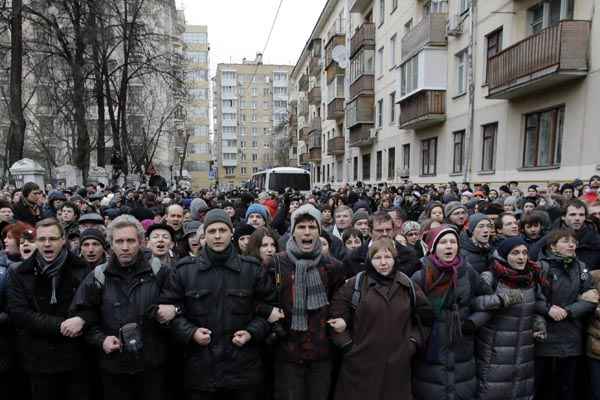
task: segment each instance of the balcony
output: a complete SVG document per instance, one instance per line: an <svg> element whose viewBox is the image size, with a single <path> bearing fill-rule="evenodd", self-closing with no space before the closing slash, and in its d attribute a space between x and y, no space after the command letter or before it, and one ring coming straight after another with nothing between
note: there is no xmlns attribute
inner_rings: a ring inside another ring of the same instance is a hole
<svg viewBox="0 0 600 400"><path fill-rule="evenodd" d="M363 74L350 85L350 99L354 99L355 97L363 95L364 96L374 96L374 75L370 74Z"/></svg>
<svg viewBox="0 0 600 400"><path fill-rule="evenodd" d="M590 40L590 21L583 21L565 20L554 26L545 29L505 49L488 60L487 80L488 86L488 99L511 99L530 94L545 88L552 87L569 80L585 77L588 73L588 51Z"/></svg>
<svg viewBox="0 0 600 400"><path fill-rule="evenodd" d="M321 149L320 147L318 148L314 148L309 150L309 160L312 162L320 162L321 160Z"/></svg>
<svg viewBox="0 0 600 400"><path fill-rule="evenodd" d="M361 96L349 103L346 108L346 122L348 128L352 128L358 125L367 124L372 126L374 123L374 98L370 96Z"/></svg>
<svg viewBox="0 0 600 400"><path fill-rule="evenodd" d="M310 105L314 105L319 106L321 99L321 89L319 86L315 86L309 91L308 96L308 101Z"/></svg>
<svg viewBox="0 0 600 400"><path fill-rule="evenodd" d="M328 103L327 110L327 119L339 121L343 121L344 115L344 98L335 98Z"/></svg>
<svg viewBox="0 0 600 400"><path fill-rule="evenodd" d="M327 145L327 154L331 156L343 155L345 152L345 139L343 136L339 136L328 140Z"/></svg>
<svg viewBox="0 0 600 400"><path fill-rule="evenodd" d="M350 57L352 58L360 49L364 48L375 49L375 27L374 23L363 23L360 27L352 37L351 40L351 53Z"/></svg>
<svg viewBox="0 0 600 400"><path fill-rule="evenodd" d="M311 133L315 131L321 131L321 121L319 117L316 117L312 119L309 125L308 132L309 133Z"/></svg>
<svg viewBox="0 0 600 400"><path fill-rule="evenodd" d="M362 125L350 129L349 136L349 147L366 147L370 146L375 142L375 138L371 136L372 125Z"/></svg>
<svg viewBox="0 0 600 400"><path fill-rule="evenodd" d="M402 38L402 59L403 61L411 57L426 46L447 46L446 28L448 17L448 13L433 13L427 15Z"/></svg>
<svg viewBox="0 0 600 400"><path fill-rule="evenodd" d="M320 75L321 69L320 57L318 56L311 56L308 67L308 71L310 76L318 77Z"/></svg>
<svg viewBox="0 0 600 400"><path fill-rule="evenodd" d="M364 13L367 9L374 2L371 0L355 0L351 2L351 6L350 11L352 13Z"/></svg>
<svg viewBox="0 0 600 400"><path fill-rule="evenodd" d="M308 76L307 74L303 74L300 78L298 82L298 90L302 92L304 92L308 91Z"/></svg>
<svg viewBox="0 0 600 400"><path fill-rule="evenodd" d="M334 61L332 55L333 49L338 46L345 46L345 34L338 30L334 30L331 34L330 38L325 48L325 69L329 69L332 65Z"/></svg>
<svg viewBox="0 0 600 400"><path fill-rule="evenodd" d="M238 163L236 159L230 160L232 159L222 159L222 166L224 167L237 166L237 162Z"/></svg>
<svg viewBox="0 0 600 400"><path fill-rule="evenodd" d="M405 98L400 101L400 108L399 125L400 129L421 129L441 123L446 120L446 91L442 90L421 90L408 97Z"/></svg>
<svg viewBox="0 0 600 400"><path fill-rule="evenodd" d="M314 149L320 149L321 147L321 132L319 131L314 131L309 134L308 140L307 147L310 151Z"/></svg>

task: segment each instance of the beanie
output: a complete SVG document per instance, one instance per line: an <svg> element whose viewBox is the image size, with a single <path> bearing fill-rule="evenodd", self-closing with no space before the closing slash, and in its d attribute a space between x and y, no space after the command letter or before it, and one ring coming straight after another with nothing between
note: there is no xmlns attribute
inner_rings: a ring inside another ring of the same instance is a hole
<svg viewBox="0 0 600 400"><path fill-rule="evenodd" d="M194 198L191 202L189 208L190 206L190 210L192 217L192 219L197 220L199 220L199 213L208 210L208 206L207 204L203 199L199 198Z"/></svg>
<svg viewBox="0 0 600 400"><path fill-rule="evenodd" d="M226 224L230 229L233 233L233 225L229 216L223 209L212 209L205 215L204 222L204 227L206 231L209 226L214 223L220 222Z"/></svg>
<svg viewBox="0 0 600 400"><path fill-rule="evenodd" d="M265 221L266 223L268 220L268 212L266 208L263 205L254 203L250 205L247 209L245 216L245 220L247 221L249 216L254 213L261 215Z"/></svg>
<svg viewBox="0 0 600 400"><path fill-rule="evenodd" d="M415 221L405 221L401 228L401 233L404 235L408 234L409 232L420 231L421 227L419 223Z"/></svg>
<svg viewBox="0 0 600 400"><path fill-rule="evenodd" d="M506 261L508 255L514 248L518 246L523 245L528 246L524 239L520 236L514 236L516 237L511 237L504 240L500 244L497 249L498 254Z"/></svg>
<svg viewBox="0 0 600 400"><path fill-rule="evenodd" d="M467 211L464 205L457 201L452 201L447 204L446 205L444 209L444 213L447 218L455 211L461 209L463 209L466 213Z"/></svg>
<svg viewBox="0 0 600 400"><path fill-rule="evenodd" d="M490 221L490 218L486 215L482 213L476 213L472 215L471 215L468 220L468 232L471 236L478 223L481 222L482 220L486 220Z"/></svg>
<svg viewBox="0 0 600 400"><path fill-rule="evenodd" d="M357 221L367 219L368 221L369 217L369 216L368 212L364 211L355 211L353 215L352 224L355 224Z"/></svg>
<svg viewBox="0 0 600 400"><path fill-rule="evenodd" d="M82 245L84 241L88 239L92 239L97 240L100 244L101 242L102 247L107 251L108 247L105 236L100 230L92 228L88 228L83 231L80 237L80 242Z"/></svg>
<svg viewBox="0 0 600 400"><path fill-rule="evenodd" d="M435 248L442 237L448 234L452 234L456 236L458 242L459 236L456 230L452 227L448 225L442 225L437 227L430 230L427 234L425 239L428 249L428 254L432 254L435 253Z"/></svg>
<svg viewBox="0 0 600 400"><path fill-rule="evenodd" d="M202 223L198 221L194 220L186 222L183 226L183 236L186 237L189 235L197 233L198 228L202 227Z"/></svg>
<svg viewBox="0 0 600 400"><path fill-rule="evenodd" d="M311 204L305 204L294 211L291 217L291 233L293 234L295 228L296 222L301 216L308 215L317 222L320 231L321 229L321 212L315 207Z"/></svg>

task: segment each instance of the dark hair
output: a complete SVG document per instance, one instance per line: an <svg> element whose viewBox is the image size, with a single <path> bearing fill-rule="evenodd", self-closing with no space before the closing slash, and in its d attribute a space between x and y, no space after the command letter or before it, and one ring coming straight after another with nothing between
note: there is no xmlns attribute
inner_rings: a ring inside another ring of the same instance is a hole
<svg viewBox="0 0 600 400"><path fill-rule="evenodd" d="M503 225L503 218L506 216L510 216L516 219L517 219L515 215L511 212L502 212L495 221L494 226L495 230L497 231L502 229Z"/></svg>
<svg viewBox="0 0 600 400"><path fill-rule="evenodd" d="M373 214L371 221L373 227L376 224L391 222L393 223L393 220L391 216L385 211L377 211L377 212Z"/></svg>
<svg viewBox="0 0 600 400"><path fill-rule="evenodd" d="M525 214L521 216L520 223L520 228L523 229L527 226L538 224L543 227L545 226L546 220L541 213L543 212L541 211L535 210L530 213Z"/></svg>
<svg viewBox="0 0 600 400"><path fill-rule="evenodd" d="M61 223L55 218L46 218L36 223L36 224L35 228L37 232L40 228L46 227L50 227L54 226L58 228L61 238L64 238L65 232L63 227Z"/></svg>
<svg viewBox="0 0 600 400"><path fill-rule="evenodd" d="M577 209L582 208L584 209L586 218L588 215L588 211L586 203L581 200L576 198L572 198L567 201L566 202L563 206L562 211L562 216L566 216L568 211L568 207L573 207Z"/></svg>
<svg viewBox="0 0 600 400"><path fill-rule="evenodd" d="M549 249L551 245L555 245L561 238L568 237L573 238L577 241L577 236L574 230L567 228L558 228L560 229L555 229L549 232L548 236L547 234L546 248Z"/></svg>
<svg viewBox="0 0 600 400"><path fill-rule="evenodd" d="M1 233L3 238L9 235L16 240L18 244L24 235L28 239L35 237L35 229L31 225L24 223L18 220L16 223L8 225L2 229Z"/></svg>
<svg viewBox="0 0 600 400"><path fill-rule="evenodd" d="M24 198L26 198L32 191L40 189L38 185L34 182L29 182L25 183L21 190L22 193Z"/></svg>
<svg viewBox="0 0 600 400"><path fill-rule="evenodd" d="M433 201L427 206L425 214L426 218L431 218L431 213L433 209L437 207L441 208L442 212L442 215L445 219L445 213L444 206L441 202L437 201Z"/></svg>
<svg viewBox="0 0 600 400"><path fill-rule="evenodd" d="M342 237L342 242L345 244L348 239L353 236L354 236L362 240L361 236L360 231L354 228L347 228L349 229L345 229L343 234Z"/></svg>
<svg viewBox="0 0 600 400"><path fill-rule="evenodd" d="M74 203L69 201L65 201L67 202L64 202L61 208L61 210L65 208L69 208L73 209L76 216L76 219L78 219L80 215L80 211L78 206Z"/></svg>
<svg viewBox="0 0 600 400"><path fill-rule="evenodd" d="M0 209L9 208L12 210L12 207L10 202L6 200L0 199Z"/></svg>
<svg viewBox="0 0 600 400"><path fill-rule="evenodd" d="M328 245L331 253L332 243L332 238L330 234L326 231L324 230L320 232L320 237L324 238L328 243Z"/></svg>
<svg viewBox="0 0 600 400"><path fill-rule="evenodd" d="M247 246L247 255L257 258L258 260L262 262L260 255L260 248L262 244L264 237L271 237L274 241L276 249L276 252L279 252L279 235L275 231L270 228L266 227L260 227L255 230L250 236L249 242Z"/></svg>

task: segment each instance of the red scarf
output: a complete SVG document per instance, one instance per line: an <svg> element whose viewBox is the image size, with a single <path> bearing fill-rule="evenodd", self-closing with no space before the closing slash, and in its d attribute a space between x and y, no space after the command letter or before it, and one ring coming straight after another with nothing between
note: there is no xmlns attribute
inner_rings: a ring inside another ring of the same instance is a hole
<svg viewBox="0 0 600 400"><path fill-rule="evenodd" d="M530 259L523 270L517 270L510 267L497 260L493 263L492 269L500 282L501 282L510 288L517 289L522 289L531 288L534 284L546 285L545 279L542 277L541 270L537 263L533 263Z"/></svg>

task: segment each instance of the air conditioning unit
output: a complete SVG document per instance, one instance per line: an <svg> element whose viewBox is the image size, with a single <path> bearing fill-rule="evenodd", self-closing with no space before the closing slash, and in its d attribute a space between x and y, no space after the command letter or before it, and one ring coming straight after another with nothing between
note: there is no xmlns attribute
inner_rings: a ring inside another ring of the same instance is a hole
<svg viewBox="0 0 600 400"><path fill-rule="evenodd" d="M464 19L459 15L451 15L448 20L446 32L447 36L451 36L456 37L462 35L463 31L463 25Z"/></svg>

